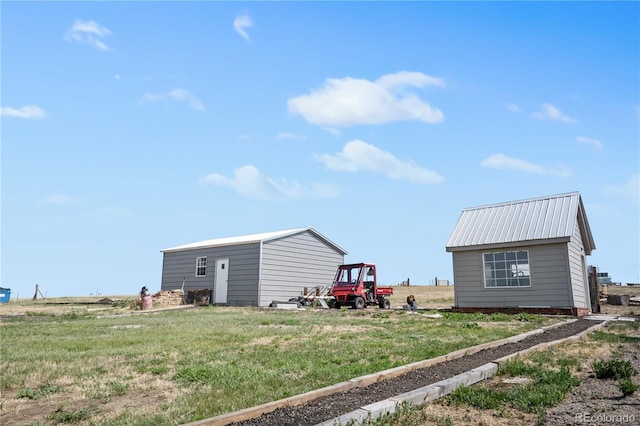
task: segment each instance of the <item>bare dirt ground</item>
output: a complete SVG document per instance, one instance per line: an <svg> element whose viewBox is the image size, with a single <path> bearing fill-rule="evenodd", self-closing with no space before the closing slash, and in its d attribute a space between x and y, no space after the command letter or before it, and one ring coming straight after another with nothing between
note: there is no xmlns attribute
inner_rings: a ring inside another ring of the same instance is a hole
<svg viewBox="0 0 640 426"><path fill-rule="evenodd" d="M635 425L640 424L640 392L636 391L633 395L625 397L617 386L617 379L597 379L590 368L585 368L579 375L581 383L561 404L547 411L546 420L546 425L574 425L588 423L618 425ZM616 359L629 360L636 370L640 372L640 346L636 343L625 343L616 348L612 348L612 354ZM587 357L585 360L589 367L595 360L594 357ZM636 376L633 380L636 384L640 382ZM640 337L640 334L636 333L636 337Z"/></svg>
<svg viewBox="0 0 640 426"><path fill-rule="evenodd" d="M601 308L601 314L614 315L621 315L640 316L640 305L636 304L632 304L628 306L616 305L612 305L601 301L600 310ZM607 286L606 292L609 294L628 295L633 298L640 298L640 287L636 286L632 287L624 286Z"/></svg>
<svg viewBox="0 0 640 426"><path fill-rule="evenodd" d="M10 418L7 413L0 420L0 425L7 426L25 426L29 425L38 426L71 423L88 424L92 423L78 419L71 420L72 416L67 413L89 413L97 409L93 406L87 406L86 401L79 396L78 400L58 397L54 395L34 405L27 399L19 399L5 408L6 413L10 412ZM113 396L100 404L100 412L122 412L126 410L135 410L139 407L150 405L159 406L172 400L174 395L167 395L162 391L147 391L121 397ZM50 419L45 423L40 423L40 419ZM62 420L66 417L68 421Z"/></svg>

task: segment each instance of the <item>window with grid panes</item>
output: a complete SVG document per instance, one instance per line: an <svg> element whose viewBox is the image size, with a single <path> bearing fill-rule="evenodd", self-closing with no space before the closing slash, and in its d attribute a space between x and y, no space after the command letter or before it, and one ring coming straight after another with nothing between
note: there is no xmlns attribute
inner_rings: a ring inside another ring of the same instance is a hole
<svg viewBox="0 0 640 426"><path fill-rule="evenodd" d="M494 252L483 254L484 273L484 285L488 288L519 287L527 287L531 286L529 258L529 252L524 249L519 251Z"/></svg>
<svg viewBox="0 0 640 426"><path fill-rule="evenodd" d="M197 257L196 262L196 277L205 277L206 275L206 268L207 258L208 257L205 256L201 257Z"/></svg>

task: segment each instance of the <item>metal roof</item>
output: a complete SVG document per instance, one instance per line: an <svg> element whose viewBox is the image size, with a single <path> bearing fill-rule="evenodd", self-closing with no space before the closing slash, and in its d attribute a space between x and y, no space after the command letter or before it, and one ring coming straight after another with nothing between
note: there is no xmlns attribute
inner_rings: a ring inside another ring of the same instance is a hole
<svg viewBox="0 0 640 426"><path fill-rule="evenodd" d="M587 219L581 197L578 192L568 193L484 206L464 209L446 246L447 251L456 251L475 248L478 246L521 243L538 244L549 242L569 241L572 237L576 222L579 225L585 253L590 254L595 245Z"/></svg>
<svg viewBox="0 0 640 426"><path fill-rule="evenodd" d="M340 252L346 255L346 251L310 227L303 227L286 230L246 235L233 237L229 237L206 240L165 249L160 252L172 252L189 250L193 249L206 248L237 245L242 244L264 242L308 231L316 236Z"/></svg>

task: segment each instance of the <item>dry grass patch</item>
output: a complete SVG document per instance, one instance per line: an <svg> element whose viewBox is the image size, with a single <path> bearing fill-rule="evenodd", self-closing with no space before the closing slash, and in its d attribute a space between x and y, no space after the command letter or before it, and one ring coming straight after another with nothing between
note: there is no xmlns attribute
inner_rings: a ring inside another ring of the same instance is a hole
<svg viewBox="0 0 640 426"><path fill-rule="evenodd" d="M506 407L502 410L480 410L470 407L463 407L452 410L451 407L435 403L426 405L419 411L417 422L405 421L402 420L394 424L410 426L437 426L460 425L491 426L530 426L535 424L536 416L531 413L523 413L511 408Z"/></svg>
<svg viewBox="0 0 640 426"><path fill-rule="evenodd" d="M343 325L325 324L323 325L317 325L312 327L311 332L312 335L317 336L327 335L331 336L343 334L360 333L371 333L377 331L382 331L386 329L380 326L372 325Z"/></svg>
<svg viewBox="0 0 640 426"><path fill-rule="evenodd" d="M40 299L34 301L30 299L24 298L18 300L13 298L7 303L0 304L0 316L5 317L31 315L61 315L68 314L73 312L82 314L86 313L107 312L114 314L131 313L129 306L131 301L136 300L136 296L109 296L87 297L71 297ZM113 304L106 304L98 303L104 299L109 299L113 301Z"/></svg>
<svg viewBox="0 0 640 426"><path fill-rule="evenodd" d="M416 297L417 302L420 309L432 308L430 309L450 308L454 302L454 286L395 286L393 295L389 298L392 308L399 308L406 304L406 297L412 294Z"/></svg>
<svg viewBox="0 0 640 426"><path fill-rule="evenodd" d="M270 345L274 343L275 337L274 336L270 336L268 337L261 337L253 340L247 343L247 345L251 346L266 345Z"/></svg>
<svg viewBox="0 0 640 426"><path fill-rule="evenodd" d="M573 343L560 345L557 349L567 356L573 357L581 361L582 369L584 371L588 369L594 359L602 358L606 358L610 356L612 352L612 345L608 343L596 342L589 340Z"/></svg>
<svg viewBox="0 0 640 426"><path fill-rule="evenodd" d="M484 321L480 321L472 323L478 325L478 327L483 328L491 329L492 328L497 328L509 330L515 330L519 328L519 325L515 323L511 323Z"/></svg>

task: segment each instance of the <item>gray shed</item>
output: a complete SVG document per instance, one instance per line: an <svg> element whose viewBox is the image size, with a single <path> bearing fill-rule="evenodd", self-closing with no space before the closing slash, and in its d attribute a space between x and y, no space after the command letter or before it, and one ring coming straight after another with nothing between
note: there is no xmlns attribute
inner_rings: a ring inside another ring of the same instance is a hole
<svg viewBox="0 0 640 426"><path fill-rule="evenodd" d="M596 248L580 194L574 192L563 194L464 209L446 246L447 252L452 252L453 260L455 297L454 310L468 312L475 311L492 312L501 311L551 313L585 315L591 311L592 302L589 288L586 257Z"/></svg>
<svg viewBox="0 0 640 426"><path fill-rule="evenodd" d="M185 294L190 290L211 290L211 303L241 306L268 306L273 300L284 301L300 295L304 288L330 284L334 278L338 265L343 264L346 251L310 227L202 241L161 250L163 254L163 262L161 290L181 289L184 283Z"/></svg>

